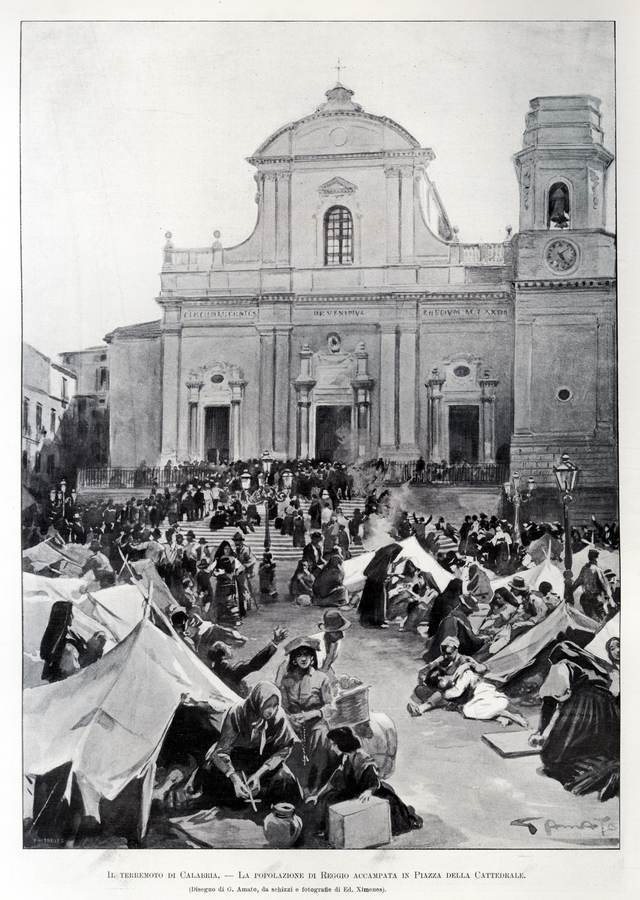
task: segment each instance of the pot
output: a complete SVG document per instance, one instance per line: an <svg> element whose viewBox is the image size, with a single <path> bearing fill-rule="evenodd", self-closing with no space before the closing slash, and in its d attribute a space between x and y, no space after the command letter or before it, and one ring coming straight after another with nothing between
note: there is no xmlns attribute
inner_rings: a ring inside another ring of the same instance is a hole
<svg viewBox="0 0 640 900"><path fill-rule="evenodd" d="M302 830L302 821L295 813L295 807L288 803L277 803L272 806L271 811L266 817L263 824L264 834L269 844L274 847L284 849L292 847L299 837Z"/></svg>

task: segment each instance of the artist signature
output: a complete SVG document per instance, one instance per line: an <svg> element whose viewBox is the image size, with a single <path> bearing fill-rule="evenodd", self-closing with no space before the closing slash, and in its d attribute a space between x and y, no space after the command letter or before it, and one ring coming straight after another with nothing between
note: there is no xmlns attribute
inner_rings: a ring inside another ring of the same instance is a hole
<svg viewBox="0 0 640 900"><path fill-rule="evenodd" d="M617 823L608 816L605 816L572 824L556 822L555 820L541 817L524 817L513 820L509 825L527 828L531 835L535 835L542 828L547 837L551 837L568 832L588 833L592 836L607 837L618 833Z"/></svg>

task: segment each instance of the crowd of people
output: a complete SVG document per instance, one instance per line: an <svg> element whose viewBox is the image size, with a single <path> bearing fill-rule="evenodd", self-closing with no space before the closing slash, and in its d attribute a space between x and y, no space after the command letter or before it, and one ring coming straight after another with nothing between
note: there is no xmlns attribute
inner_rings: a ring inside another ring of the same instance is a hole
<svg viewBox="0 0 640 900"><path fill-rule="evenodd" d="M177 634L238 697L190 784L190 801L242 804L256 799L303 804L318 833L325 832L328 805L337 799L383 797L389 801L394 834L421 827L421 819L383 779L356 730L344 725L331 728L332 710L343 686L334 668L351 622L348 611L357 612L361 627L385 629L395 622L403 633L421 634L425 641L423 661L407 710L414 719L441 708L457 710L466 718L527 726L527 720L487 677L489 657L541 623L564 602L583 613L593 633L620 610L618 576L598 564L599 548L617 548L618 526L592 523L571 533L574 553L589 545L588 560L576 577L565 571L562 597L548 581L531 588L522 574L541 557L561 564L564 535L558 523L525 523L517 533L508 521L482 513L466 515L459 526L404 508L385 487L370 490L348 518L340 504L352 496L353 486L345 467L291 463L275 467L266 480L256 463L228 467L209 481L187 483L162 491L152 486L148 496L116 504L110 499L82 504L72 491L68 497L53 496L24 536L27 548L40 541L87 544L91 552L81 568L105 588L120 578L134 578L132 563L150 559L175 599L169 616ZM596 791L603 801L618 793L618 696L619 640L607 644L608 661L600 661L569 639L553 645L540 692L543 715L530 743L540 750L544 772L577 794ZM277 625L270 640L248 659L238 655L243 618L265 605L288 600L298 606L318 606L324 611L318 633L289 637L287 628ZM45 681L60 680L101 657L99 635L90 647L74 640L69 605L55 604L41 646ZM260 524L265 511L255 492L266 501L266 514L301 553L284 597L278 589L274 556L267 550L258 561L245 536ZM364 546L384 527L386 537L363 569L363 586L356 591L345 586L345 565L355 546ZM401 542L412 538L448 575L442 589L433 574L405 556ZM236 530L231 541L197 538L189 523L208 517L212 533L231 524ZM274 679L249 686L246 677L262 671L280 647L286 656ZM499 575L507 582L494 589L490 583ZM577 724L575 709L585 713Z"/></svg>

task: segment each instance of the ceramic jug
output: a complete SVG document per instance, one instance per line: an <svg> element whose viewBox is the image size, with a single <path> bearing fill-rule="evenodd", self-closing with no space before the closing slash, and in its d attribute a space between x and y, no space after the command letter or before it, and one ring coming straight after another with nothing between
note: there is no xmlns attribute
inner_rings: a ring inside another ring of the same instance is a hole
<svg viewBox="0 0 640 900"><path fill-rule="evenodd" d="M302 821L295 813L295 807L288 803L277 803L272 806L271 811L266 817L263 824L263 828L266 839L271 846L284 849L292 846L297 841L302 829Z"/></svg>

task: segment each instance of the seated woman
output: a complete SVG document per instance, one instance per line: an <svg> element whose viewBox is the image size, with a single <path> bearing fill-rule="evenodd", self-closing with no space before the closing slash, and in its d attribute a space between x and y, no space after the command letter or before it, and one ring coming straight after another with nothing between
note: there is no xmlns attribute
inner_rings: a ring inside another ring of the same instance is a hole
<svg viewBox="0 0 640 900"><path fill-rule="evenodd" d="M597 792L601 802L619 794L619 781L620 723L618 702L610 691L610 675L605 663L570 641L564 641L554 647L549 656L550 667L547 677L539 691L543 701L538 732L531 735L529 741L532 746L540 748L543 774L559 781L565 789L579 795Z"/></svg>
<svg viewBox="0 0 640 900"><path fill-rule="evenodd" d="M44 663L42 674L42 679L51 683L63 680L101 657L106 639L104 632L96 631L87 642L73 631L73 603L68 601L55 601L52 606L48 623L42 638L40 648L40 656Z"/></svg>
<svg viewBox="0 0 640 900"><path fill-rule="evenodd" d="M392 835L397 835L422 827L423 821L413 808L403 803L391 785L380 779L378 770L374 761L362 748L360 741L348 725L330 730L327 735L327 740L332 751L340 755L340 765L318 791L307 798L306 803L316 807L316 819L322 833L326 828L327 811L330 804L358 798L365 804L373 795L387 800L390 806Z"/></svg>
<svg viewBox="0 0 640 900"><path fill-rule="evenodd" d="M321 643L316 638L300 637L289 642L284 649L288 657L287 669L281 681L282 703L295 732L302 741L301 752L292 762L295 771L299 770L304 782L312 790L317 789L326 779L330 762L326 740L327 727L325 717L332 700L332 692L329 677L318 669L318 652Z"/></svg>
<svg viewBox="0 0 640 900"><path fill-rule="evenodd" d="M311 599L315 579L311 573L308 562L304 559L298 562L297 567L290 581L289 586L290 599L293 601L297 600L299 596L307 596Z"/></svg>
<svg viewBox="0 0 640 900"><path fill-rule="evenodd" d="M348 602L348 593L344 585L344 570L342 556L338 548L334 548L325 567L318 574L314 582L312 601L314 605L321 607L338 607Z"/></svg>
<svg viewBox="0 0 640 900"><path fill-rule="evenodd" d="M223 720L219 739L208 750L205 757L205 767L199 771L204 800L218 805L243 806L253 798L259 798L266 804L279 802L298 803L302 798L300 784L286 764L293 748L299 742L281 705L281 695L276 685L261 680L252 688L248 697L229 708Z"/></svg>

